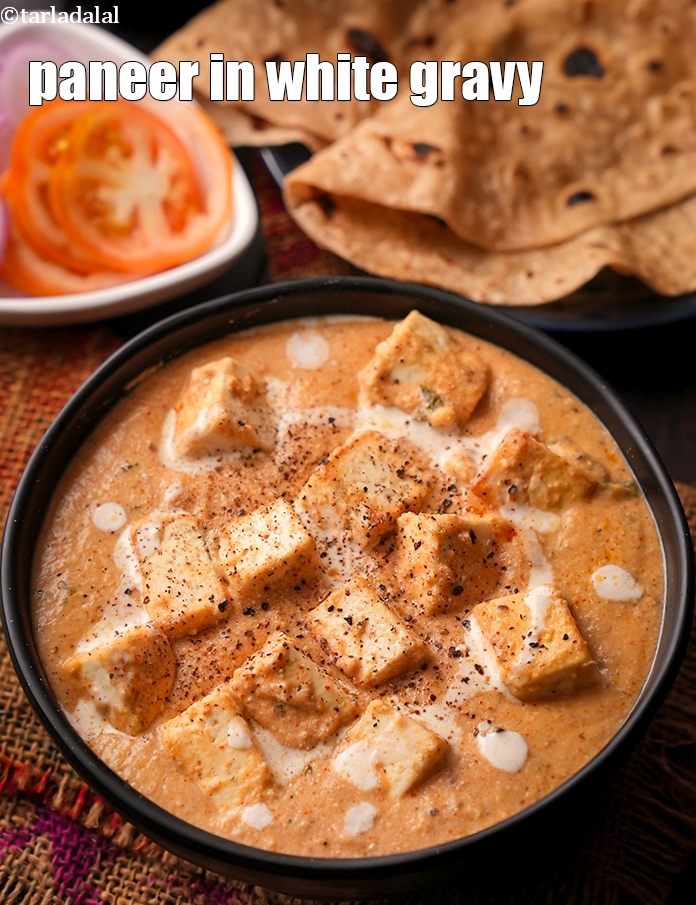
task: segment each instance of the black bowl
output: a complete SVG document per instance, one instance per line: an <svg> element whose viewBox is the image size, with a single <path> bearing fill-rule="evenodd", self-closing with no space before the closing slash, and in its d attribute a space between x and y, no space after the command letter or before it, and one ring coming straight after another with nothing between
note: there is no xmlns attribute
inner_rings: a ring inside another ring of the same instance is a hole
<svg viewBox="0 0 696 905"><path fill-rule="evenodd" d="M586 793L588 784L624 754L655 712L675 676L685 653L693 603L693 553L688 529L678 497L652 445L626 409L599 376L557 343L496 311L430 288L369 278L322 278L266 286L223 298L170 317L139 334L104 363L67 404L36 449L19 484L8 518L2 549L1 584L3 622L14 665L31 704L70 763L112 807L166 849L201 866L238 879L299 896L338 899L395 895L450 878L461 869L475 875L484 861L519 846L520 840L558 837L571 801ZM143 797L103 764L77 734L58 705L38 656L30 615L31 557L57 481L86 437L146 369L230 332L294 317L341 313L402 318L415 306L426 315L500 345L534 364L571 390L592 409L618 442L646 497L663 543L666 574L666 598L662 629L654 664L636 705L615 737L588 765L543 799L493 827L460 840L395 855L349 859L320 859L271 853L226 840L191 826Z"/></svg>

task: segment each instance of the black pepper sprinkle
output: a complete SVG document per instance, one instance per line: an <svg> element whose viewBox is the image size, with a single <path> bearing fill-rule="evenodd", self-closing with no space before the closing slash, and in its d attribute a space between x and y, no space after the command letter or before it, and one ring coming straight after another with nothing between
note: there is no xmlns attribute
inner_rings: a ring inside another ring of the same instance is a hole
<svg viewBox="0 0 696 905"><path fill-rule="evenodd" d="M252 607L247 607L243 609L243 615L247 616L251 616L255 615L255 609Z"/></svg>

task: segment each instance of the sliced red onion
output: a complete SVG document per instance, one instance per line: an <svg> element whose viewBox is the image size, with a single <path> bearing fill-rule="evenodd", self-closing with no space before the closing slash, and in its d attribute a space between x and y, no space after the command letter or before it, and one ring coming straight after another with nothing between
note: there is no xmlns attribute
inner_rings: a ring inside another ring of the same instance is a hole
<svg viewBox="0 0 696 905"><path fill-rule="evenodd" d="M16 123L26 114L29 103L28 87L29 81L29 61L54 62L59 66L67 60L71 59L69 50L52 42L32 40L21 40L3 50L0 60L0 109L7 118Z"/></svg>
<svg viewBox="0 0 696 905"><path fill-rule="evenodd" d="M8 117L0 110L0 171L4 168L7 162L9 149L15 129L14 125L10 121Z"/></svg>
<svg viewBox="0 0 696 905"><path fill-rule="evenodd" d="M28 92L29 82L29 61L54 62L59 66L63 63L74 58L74 52L56 43L40 40L20 40L4 49L0 58L0 169L4 168L8 159L9 144L16 127L29 110Z"/></svg>

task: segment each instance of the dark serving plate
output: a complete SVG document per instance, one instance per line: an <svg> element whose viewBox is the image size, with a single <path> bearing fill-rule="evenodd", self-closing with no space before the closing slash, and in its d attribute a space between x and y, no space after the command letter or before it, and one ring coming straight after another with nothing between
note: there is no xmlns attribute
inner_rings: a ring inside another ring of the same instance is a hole
<svg viewBox="0 0 696 905"><path fill-rule="evenodd" d="M235 878L294 895L330 899L392 896L451 879L463 870L472 891L471 878L482 877L481 864L497 864L503 852L507 869L512 870L511 854L530 850L536 870L545 839L568 845L568 831L591 784L622 757L655 712L675 676L685 652L693 602L693 554L687 525L672 482L642 430L599 376L552 339L492 309L429 288L370 278L324 278L264 286L232 295L178 313L138 334L104 363L65 406L33 454L15 494L3 541L0 574L3 624L15 668L32 706L69 762L110 805L161 846L197 864ZM59 707L38 656L30 612L32 557L57 481L92 430L147 369L230 332L295 317L343 313L401 318L415 307L431 317L489 340L528 360L568 387L595 412L617 441L645 495L662 540L666 575L665 608L661 635L652 671L629 717L610 743L585 767L548 796L501 823L469 837L407 853L352 859L324 859L276 854L229 841L193 827L149 801L108 769L80 738Z"/></svg>

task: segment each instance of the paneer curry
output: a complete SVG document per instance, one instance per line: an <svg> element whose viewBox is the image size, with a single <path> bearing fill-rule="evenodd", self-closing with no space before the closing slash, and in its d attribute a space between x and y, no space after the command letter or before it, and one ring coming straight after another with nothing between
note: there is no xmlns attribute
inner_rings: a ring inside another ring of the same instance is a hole
<svg viewBox="0 0 696 905"><path fill-rule="evenodd" d="M290 321L229 335L145 374L87 440L57 489L34 567L34 617L41 654L62 707L77 730L103 761L146 796L191 824L259 848L318 857L357 857L417 849L472 834L526 808L566 780L602 749L625 720L650 671L661 623L664 577L662 549L650 512L616 443L588 408L557 382L507 351L413 312L400 322L345 316Z"/></svg>

